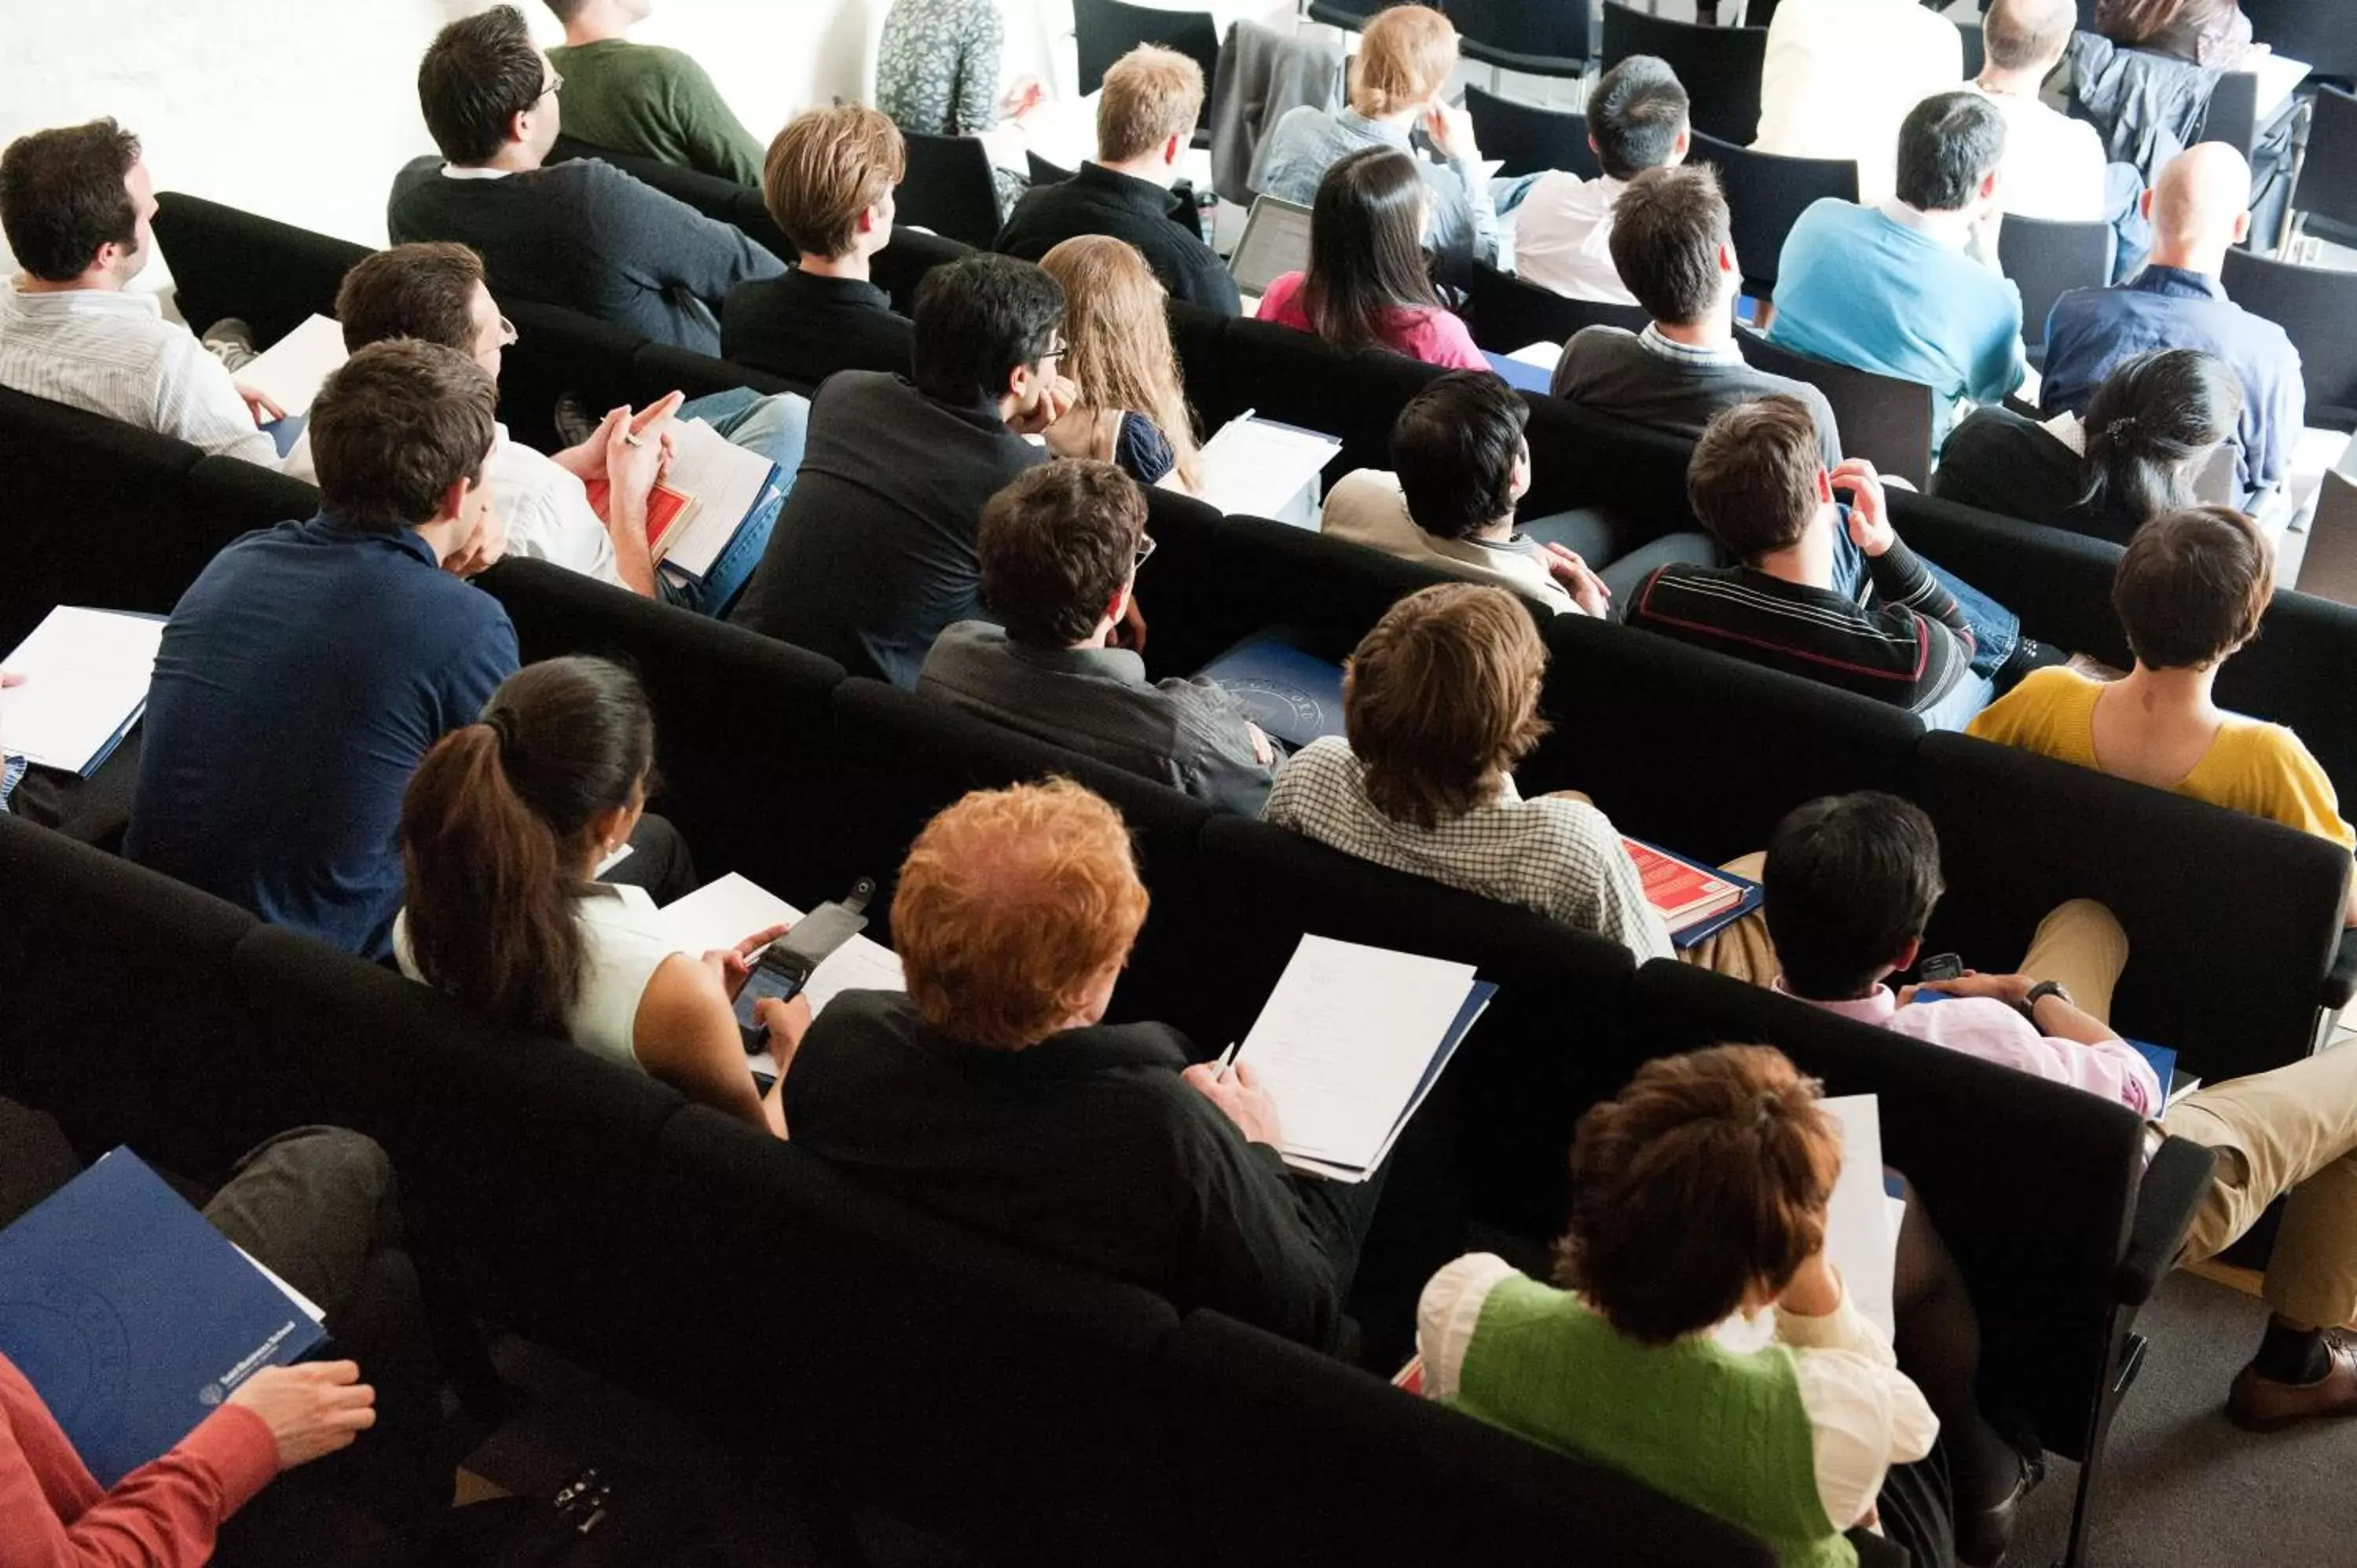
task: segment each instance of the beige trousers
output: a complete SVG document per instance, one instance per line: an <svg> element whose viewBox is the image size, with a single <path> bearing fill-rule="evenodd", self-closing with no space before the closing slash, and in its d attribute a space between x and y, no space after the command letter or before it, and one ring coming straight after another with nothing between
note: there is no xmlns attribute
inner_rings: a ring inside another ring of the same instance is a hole
<svg viewBox="0 0 2357 1568"><path fill-rule="evenodd" d="M2357 1321L2357 1050L2341 1047L2267 1072L2203 1088L2186 1096L2158 1120L2166 1132L2213 1149L2218 1162L2182 1251L2180 1262L2212 1258L2244 1234L2275 1198L2289 1195L2262 1294L2272 1309L2289 1321L2315 1327ZM2108 910L2090 900L2072 900L2046 917L2023 964L2024 972L2061 983L2083 1010L2104 1020L2128 950L2125 934Z"/></svg>

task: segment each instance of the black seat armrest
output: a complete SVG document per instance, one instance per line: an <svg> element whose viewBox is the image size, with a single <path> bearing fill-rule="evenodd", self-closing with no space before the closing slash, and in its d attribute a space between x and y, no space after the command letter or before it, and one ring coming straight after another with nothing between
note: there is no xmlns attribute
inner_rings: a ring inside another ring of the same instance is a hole
<svg viewBox="0 0 2357 1568"><path fill-rule="evenodd" d="M1910 1552L1888 1538L1864 1528L1857 1528L1846 1532L1856 1552L1860 1568L1910 1568L1914 1561Z"/></svg>
<svg viewBox="0 0 2357 1568"><path fill-rule="evenodd" d="M2212 1149L2184 1138L2166 1137L2147 1166L2139 1187L2136 1213L2127 1245L2115 1271L2115 1290L2118 1301L2131 1305L2143 1304L2173 1265L2210 1183L2215 1155Z"/></svg>

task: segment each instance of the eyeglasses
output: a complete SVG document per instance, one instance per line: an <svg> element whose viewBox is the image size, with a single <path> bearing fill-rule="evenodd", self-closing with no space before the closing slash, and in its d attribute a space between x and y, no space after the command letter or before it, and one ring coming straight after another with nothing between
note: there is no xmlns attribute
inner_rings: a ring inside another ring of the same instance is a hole
<svg viewBox="0 0 2357 1568"><path fill-rule="evenodd" d="M1069 340L1052 340L1049 348L1041 355L1039 362L1043 364L1061 359L1069 352Z"/></svg>
<svg viewBox="0 0 2357 1568"><path fill-rule="evenodd" d="M1157 546L1157 541L1151 536L1142 534L1138 544L1135 549L1133 569L1133 574L1144 565L1155 552Z"/></svg>
<svg viewBox="0 0 2357 1568"><path fill-rule="evenodd" d="M566 81L561 74L552 70L548 81L540 96L544 98L560 93Z"/></svg>
<svg viewBox="0 0 2357 1568"><path fill-rule="evenodd" d="M499 346L502 349L515 345L520 340L520 331L504 315L498 317L498 326L500 336Z"/></svg>

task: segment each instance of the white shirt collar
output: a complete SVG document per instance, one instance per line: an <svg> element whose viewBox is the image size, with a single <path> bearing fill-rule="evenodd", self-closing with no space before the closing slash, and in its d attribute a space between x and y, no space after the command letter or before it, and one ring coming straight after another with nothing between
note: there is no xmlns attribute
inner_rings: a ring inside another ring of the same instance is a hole
<svg viewBox="0 0 2357 1568"><path fill-rule="evenodd" d="M1657 324L1650 321L1638 336L1641 347L1660 357L1676 362L1710 365L1738 365L1746 363L1739 348L1732 339L1718 345L1706 347L1687 344L1668 338L1659 330Z"/></svg>
<svg viewBox="0 0 2357 1568"><path fill-rule="evenodd" d="M1922 211L1893 197L1880 202L1879 211L1893 222L1920 234L1946 248L1961 252L1966 249L1970 237L1970 225L1953 213Z"/></svg>
<svg viewBox="0 0 2357 1568"><path fill-rule="evenodd" d="M444 177L455 179L493 180L505 177L514 171L487 166L464 167L445 162L440 171Z"/></svg>
<svg viewBox="0 0 2357 1568"><path fill-rule="evenodd" d="M113 311L161 319L161 306L157 295L145 290L115 290L98 288L28 291L22 286L27 274L19 274L11 278L5 298L16 307L27 310L88 311Z"/></svg>

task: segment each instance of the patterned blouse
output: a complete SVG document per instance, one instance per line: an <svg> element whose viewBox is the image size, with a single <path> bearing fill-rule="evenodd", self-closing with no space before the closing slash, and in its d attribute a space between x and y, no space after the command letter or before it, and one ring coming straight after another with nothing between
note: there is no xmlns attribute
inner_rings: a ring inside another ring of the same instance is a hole
<svg viewBox="0 0 2357 1568"><path fill-rule="evenodd" d="M905 133L937 135L976 135L997 124L1004 26L996 0L894 0L885 23L879 50L876 104Z"/></svg>

